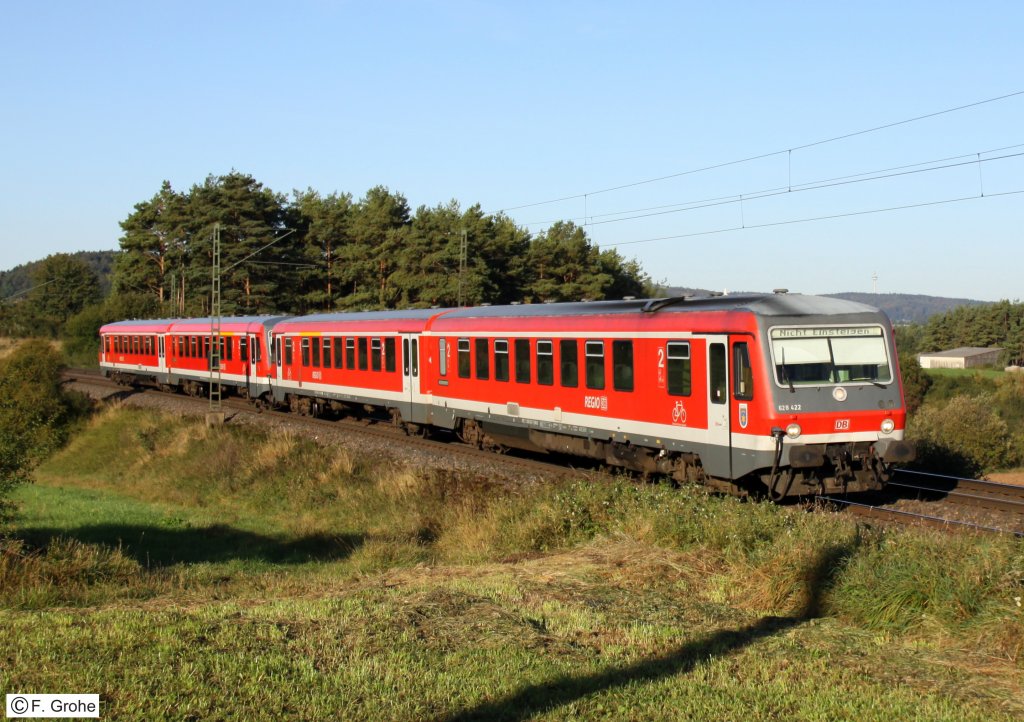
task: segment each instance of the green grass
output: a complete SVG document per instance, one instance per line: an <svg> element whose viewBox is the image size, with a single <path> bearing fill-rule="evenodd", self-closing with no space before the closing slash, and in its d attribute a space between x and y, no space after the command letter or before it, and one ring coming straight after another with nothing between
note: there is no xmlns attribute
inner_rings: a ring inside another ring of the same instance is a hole
<svg viewBox="0 0 1024 722"><path fill-rule="evenodd" d="M618 479L499 489L480 478L391 467L293 437L189 422L123 409L104 413L38 472L38 484L18 490L22 511L14 535L0 546L0 689L40 692L93 691L102 694L105 719L687 719L1018 719L1024 712L1024 544L1005 539L869 529L837 517Z"/></svg>
<svg viewBox="0 0 1024 722"><path fill-rule="evenodd" d="M930 376L941 378L959 378L963 377L970 378L978 377L986 379L997 379L1002 378L1007 374L1002 368L977 368L961 369L949 368L945 369L941 368L922 369L923 371Z"/></svg>

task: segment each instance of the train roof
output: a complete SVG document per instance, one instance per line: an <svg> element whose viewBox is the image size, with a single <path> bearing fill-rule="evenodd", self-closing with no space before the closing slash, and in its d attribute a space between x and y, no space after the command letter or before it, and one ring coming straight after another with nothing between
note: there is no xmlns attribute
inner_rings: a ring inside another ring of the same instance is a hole
<svg viewBox="0 0 1024 722"><path fill-rule="evenodd" d="M314 323L390 320L411 320L424 321L453 309L415 309L353 312L334 312L292 317L287 322Z"/></svg>
<svg viewBox="0 0 1024 722"><path fill-rule="evenodd" d="M827 297L784 293L767 294L738 294L695 298L685 297L606 301L533 304L506 306L483 306L451 310L443 315L444 320L482 318L576 316L595 316L646 313L733 312L747 311L759 316L844 315L864 313L879 313L877 308L851 301Z"/></svg>

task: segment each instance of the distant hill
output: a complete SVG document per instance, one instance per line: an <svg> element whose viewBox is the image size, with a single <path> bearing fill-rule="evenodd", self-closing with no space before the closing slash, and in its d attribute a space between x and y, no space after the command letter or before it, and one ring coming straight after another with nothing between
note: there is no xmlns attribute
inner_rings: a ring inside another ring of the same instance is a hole
<svg viewBox="0 0 1024 722"><path fill-rule="evenodd" d="M850 292L833 294L823 294L831 297L854 301L879 308L886 313L894 323L924 323L932 316L942 314L958 306L986 305L986 302L968 299L909 294L881 294ZM663 292L667 295L674 296L689 294L697 296L707 295L709 291L705 289L670 287Z"/></svg>
<svg viewBox="0 0 1024 722"><path fill-rule="evenodd" d="M877 307L884 311L894 323L924 323L932 316L942 314L958 306L971 306L986 305L986 302L968 299L909 294L881 294L846 292L835 294L828 294L829 296L853 301Z"/></svg>
<svg viewBox="0 0 1024 722"><path fill-rule="evenodd" d="M0 271L0 299L6 298L27 290L33 286L32 275L42 261L33 261L15 267L6 271ZM97 275L102 293L105 297L110 290L114 258L117 251L82 251L70 254L75 258L85 261Z"/></svg>

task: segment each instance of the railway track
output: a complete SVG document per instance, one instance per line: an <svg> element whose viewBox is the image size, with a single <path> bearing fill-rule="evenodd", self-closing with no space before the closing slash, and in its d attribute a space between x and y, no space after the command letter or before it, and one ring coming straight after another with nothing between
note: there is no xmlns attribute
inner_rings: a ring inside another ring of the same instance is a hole
<svg viewBox="0 0 1024 722"><path fill-rule="evenodd" d="M268 409L259 410L248 401L237 397L227 397L222 402L222 407L226 410L277 420L285 424L313 429L321 429L375 439L389 446L399 445L419 450L439 458L439 462L457 457L493 466L498 462L504 468L531 475L560 476L578 476L594 472L590 469L567 465L566 459L559 457L549 460L520 455L515 451L500 455L464 444L440 432L437 438L427 438L408 434L385 417L337 418L321 418ZM66 380L123 391L131 388L133 393L167 397L167 393L149 386L125 387L88 369L67 369L64 376ZM174 393L173 399L194 405L197 413L207 411L209 402L205 399Z"/></svg>
<svg viewBox="0 0 1024 722"><path fill-rule="evenodd" d="M996 482L899 469L888 486L887 494L899 497L894 501L888 498L884 503L875 504L835 497L817 497L822 501L845 508L851 515L896 523L921 525L949 530L964 529L1024 537L1024 487ZM921 502L913 509L898 507L909 502Z"/></svg>

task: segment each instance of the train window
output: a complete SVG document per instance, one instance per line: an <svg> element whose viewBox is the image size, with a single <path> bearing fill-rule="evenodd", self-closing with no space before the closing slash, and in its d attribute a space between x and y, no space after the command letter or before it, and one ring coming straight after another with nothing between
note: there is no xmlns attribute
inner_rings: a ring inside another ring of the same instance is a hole
<svg viewBox="0 0 1024 722"><path fill-rule="evenodd" d="M140 352L140 338L137 336L131 336L131 343L132 353L137 356Z"/></svg>
<svg viewBox="0 0 1024 722"><path fill-rule="evenodd" d="M103 347L104 353L110 353L111 348L110 341L110 336L103 336Z"/></svg>
<svg viewBox="0 0 1024 722"><path fill-rule="evenodd" d="M343 338L339 336L333 338L333 364L334 368L339 369L343 368Z"/></svg>
<svg viewBox="0 0 1024 722"><path fill-rule="evenodd" d="M259 363L262 359L262 346L260 336L254 336L250 345L251 349L252 361L254 363Z"/></svg>
<svg viewBox="0 0 1024 722"><path fill-rule="evenodd" d="M211 336L202 336L203 348L203 358L209 360L212 358L211 351Z"/></svg>
<svg viewBox="0 0 1024 722"><path fill-rule="evenodd" d="M604 359L604 341L587 341L585 344L585 363L586 367L585 371L587 388L600 390L605 388Z"/></svg>
<svg viewBox="0 0 1024 722"><path fill-rule="evenodd" d="M489 365L489 343L487 338L477 338L475 341L475 353L476 357L475 366L476 378L480 380L485 380L489 379L490 372Z"/></svg>
<svg viewBox="0 0 1024 722"><path fill-rule="evenodd" d="M189 358L201 358L201 347L199 339L197 336L190 336L189 351Z"/></svg>
<svg viewBox="0 0 1024 722"><path fill-rule="evenodd" d="M310 339L311 361L311 366L314 368L321 368L321 342L320 338L314 337Z"/></svg>
<svg viewBox="0 0 1024 722"><path fill-rule="evenodd" d="M614 340L612 344L613 356L613 388L618 391L632 391L634 387L633 358L633 342L629 340Z"/></svg>
<svg viewBox="0 0 1024 722"><path fill-rule="evenodd" d="M543 385L553 385L554 381L554 371L553 344L551 340L538 340L536 343L537 367L537 383Z"/></svg>
<svg viewBox="0 0 1024 722"><path fill-rule="evenodd" d="M113 353L118 353L119 349L118 338L116 337L107 337L108 342L108 346Z"/></svg>
<svg viewBox="0 0 1024 722"><path fill-rule="evenodd" d="M384 338L384 356L385 372L392 373L396 371L396 339L393 337Z"/></svg>
<svg viewBox="0 0 1024 722"><path fill-rule="evenodd" d="M381 338L373 338L371 341L371 367L373 371L381 371Z"/></svg>
<svg viewBox="0 0 1024 722"><path fill-rule="evenodd" d="M276 366L281 366L281 344L280 337L273 336L271 342L271 363ZM230 349L230 342L228 345L228 349Z"/></svg>
<svg viewBox="0 0 1024 722"><path fill-rule="evenodd" d="M414 338L412 341L412 347L411 351L412 359L412 374L414 377L418 377L418 340Z"/></svg>
<svg viewBox="0 0 1024 722"><path fill-rule="evenodd" d="M460 338L457 342L457 373L460 378L469 378L471 374L470 343L469 338Z"/></svg>
<svg viewBox="0 0 1024 722"><path fill-rule="evenodd" d="M734 398L738 400L753 400L753 385L752 370L749 355L748 344L744 342L733 344L733 390Z"/></svg>
<svg viewBox="0 0 1024 722"><path fill-rule="evenodd" d="M710 344L709 351L710 381L709 389L710 401L715 404L726 404L728 390L727 385L727 371L725 345L720 343Z"/></svg>
<svg viewBox="0 0 1024 722"><path fill-rule="evenodd" d="M219 340L220 359L224 361L227 355L227 351L230 347L229 338L220 335Z"/></svg>
<svg viewBox="0 0 1024 722"><path fill-rule="evenodd" d="M284 365L288 366L290 367L293 363L293 343L292 338L289 337L284 339Z"/></svg>
<svg viewBox="0 0 1024 722"><path fill-rule="evenodd" d="M151 337L147 336L143 336L141 340L142 346L142 353L148 356L151 352L150 350L151 346Z"/></svg>
<svg viewBox="0 0 1024 722"><path fill-rule="evenodd" d="M246 337L239 337L239 355L240 361L244 362L247 360L248 352L248 341ZM308 365L308 361L304 361L303 365Z"/></svg>
<svg viewBox="0 0 1024 722"><path fill-rule="evenodd" d="M441 376L447 376L447 364L448 360L447 356L448 344L446 339L442 338L439 341L439 371ZM404 363L408 366L408 360Z"/></svg>
<svg viewBox="0 0 1024 722"><path fill-rule="evenodd" d="M307 337L302 337L300 346L301 350L301 362L303 367L310 367L310 339Z"/></svg>
<svg viewBox="0 0 1024 722"><path fill-rule="evenodd" d="M368 340L365 336L358 338L358 366L359 370L367 370L368 366Z"/></svg>
<svg viewBox="0 0 1024 722"><path fill-rule="evenodd" d="M666 346L668 391L669 395L690 396L692 387L690 349L689 342L670 342Z"/></svg>
<svg viewBox="0 0 1024 722"><path fill-rule="evenodd" d="M517 383L530 383L531 378L530 361L530 343L529 339L516 339L514 343L515 363L515 379Z"/></svg>
<svg viewBox="0 0 1024 722"><path fill-rule="evenodd" d="M234 356L233 351L235 343L235 339L231 336L227 336L225 339L225 357L227 361L232 361ZM278 349L278 364L280 361L280 353Z"/></svg>
<svg viewBox="0 0 1024 722"><path fill-rule="evenodd" d="M355 360L355 339L351 337L347 337L345 342L346 346L345 357L345 366L349 369L355 369L356 365Z"/></svg>
<svg viewBox="0 0 1024 722"><path fill-rule="evenodd" d="M496 339L494 342L494 356L495 380L506 382L509 380L509 358L508 341L505 339Z"/></svg>

